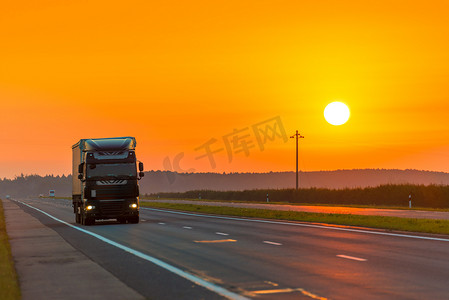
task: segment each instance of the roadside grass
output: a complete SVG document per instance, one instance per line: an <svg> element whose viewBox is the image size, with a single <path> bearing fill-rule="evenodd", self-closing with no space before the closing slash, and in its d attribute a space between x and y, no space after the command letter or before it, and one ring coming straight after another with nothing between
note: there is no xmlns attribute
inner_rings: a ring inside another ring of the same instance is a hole
<svg viewBox="0 0 449 300"><path fill-rule="evenodd" d="M7 300L20 299L21 297L19 285L17 275L14 267L14 263L12 257L10 247L6 230L2 201L0 199L0 299Z"/></svg>
<svg viewBox="0 0 449 300"><path fill-rule="evenodd" d="M368 216L345 214L334 214L314 213L287 211L279 211L263 209L240 208L217 206L207 206L187 204L152 202L141 202L140 205L144 207L148 207L188 211L209 214L245 217L266 219L270 219L305 222L364 227L391 230L415 232L421 233L442 234L449 235L449 220L420 219L377 216Z"/></svg>
<svg viewBox="0 0 449 300"><path fill-rule="evenodd" d="M146 196L141 196L141 200L178 200L193 201L206 202L229 203L236 203L259 204L271 204L280 205L303 206L311 206L334 207L340 207L361 208L384 209L407 210L437 211L445 212L449 212L449 209L441 208L419 207L414 207L410 208L407 206L398 206L376 205L368 205L346 204L337 204L315 203L302 203L280 202L253 201L235 200L226 200L204 199L178 198L161 198Z"/></svg>

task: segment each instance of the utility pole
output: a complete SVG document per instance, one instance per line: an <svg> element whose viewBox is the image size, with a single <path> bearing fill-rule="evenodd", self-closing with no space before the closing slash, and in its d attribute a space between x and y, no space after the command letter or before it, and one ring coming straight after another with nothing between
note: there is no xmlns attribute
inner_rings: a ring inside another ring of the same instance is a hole
<svg viewBox="0 0 449 300"><path fill-rule="evenodd" d="M300 138L304 138L304 136L301 136L298 132L298 130L296 130L296 134L295 134L289 138L296 138L296 190L298 190L299 181L298 178L299 178L298 175L298 139Z"/></svg>

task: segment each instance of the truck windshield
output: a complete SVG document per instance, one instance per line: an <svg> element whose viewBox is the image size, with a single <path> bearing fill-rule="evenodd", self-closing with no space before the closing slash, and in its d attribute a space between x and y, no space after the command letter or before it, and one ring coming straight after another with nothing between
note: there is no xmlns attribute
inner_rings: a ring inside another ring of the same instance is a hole
<svg viewBox="0 0 449 300"><path fill-rule="evenodd" d="M102 178L106 177L121 178L133 178L137 177L137 171L135 163L115 163L111 164L87 164L87 178Z"/></svg>

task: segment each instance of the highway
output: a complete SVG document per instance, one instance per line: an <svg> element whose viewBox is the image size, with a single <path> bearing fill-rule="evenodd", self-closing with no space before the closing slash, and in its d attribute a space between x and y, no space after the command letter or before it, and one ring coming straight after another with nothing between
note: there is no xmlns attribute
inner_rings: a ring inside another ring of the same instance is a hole
<svg viewBox="0 0 449 300"><path fill-rule="evenodd" d="M120 224L111 221L99 222L94 226L82 226L75 224L70 201L54 199L30 199L17 204L20 208L59 234L64 240L146 299L389 299L449 299L449 236L418 235L343 227L287 222L211 216L146 208L141 208L141 224Z"/></svg>

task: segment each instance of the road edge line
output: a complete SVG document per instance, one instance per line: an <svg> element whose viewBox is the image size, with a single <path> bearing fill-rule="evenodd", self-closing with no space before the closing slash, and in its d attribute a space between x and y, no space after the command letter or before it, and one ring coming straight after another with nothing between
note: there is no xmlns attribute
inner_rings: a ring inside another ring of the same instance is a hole
<svg viewBox="0 0 449 300"><path fill-rule="evenodd" d="M146 207L141 207L141 209L157 211L176 214L195 216L201 217L221 219L264 223L281 225L298 226L304 227L319 228L323 229L345 231L378 235L391 236L409 238L427 240L449 242L449 238L440 238L424 236L395 233L378 231L349 228L322 225L299 223L289 222L280 220L276 221L257 219L243 218L227 216L212 215L202 214L198 214L187 212L181 211L177 211L166 209L167 210L162 209Z"/></svg>
<svg viewBox="0 0 449 300"><path fill-rule="evenodd" d="M227 290L224 288L207 281L162 261L154 257L145 254L141 252L120 244L102 236L66 222L55 217L46 212L21 201L13 200L37 211L51 218L56 221L61 223L74 229L87 234L109 244L125 251L138 257L148 261L160 267L194 283L218 294L229 299L242 300L247 300L249 299L243 296Z"/></svg>

